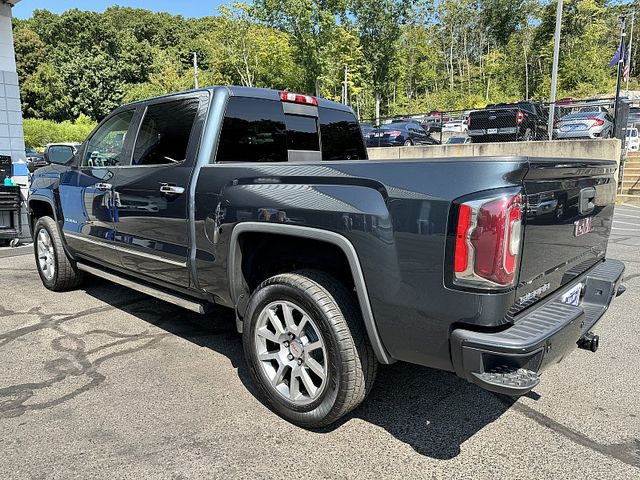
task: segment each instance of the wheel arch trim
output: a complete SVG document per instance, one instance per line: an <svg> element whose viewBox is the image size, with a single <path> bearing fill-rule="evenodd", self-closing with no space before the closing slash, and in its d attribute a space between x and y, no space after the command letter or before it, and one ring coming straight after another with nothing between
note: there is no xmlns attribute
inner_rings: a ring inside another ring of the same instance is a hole
<svg viewBox="0 0 640 480"><path fill-rule="evenodd" d="M35 194L30 194L27 200L27 214L29 218L29 228L32 236L32 238L35 232L33 231L34 223L32 220L32 203L37 202L48 204L52 210L53 218L57 225L58 225L59 233L62 233L58 223L58 214L56 206L52 200L48 197L43 195Z"/></svg>
<svg viewBox="0 0 640 480"><path fill-rule="evenodd" d="M27 201L29 220L29 227L33 239L35 235L35 231L33 231L35 225L31 218L31 203L36 201L46 203L51 207L53 214L53 219L61 239L62 245L66 253L70 258L75 260L75 256L70 252L67 245L65 233L60 221L60 217L57 205L54 200L47 196L39 194L30 194Z"/></svg>
<svg viewBox="0 0 640 480"><path fill-rule="evenodd" d="M231 234L228 265L229 285L233 304L237 305L238 300L242 294L241 289L242 282L241 259L239 244L239 238L241 234L251 232L267 233L313 239L335 245L342 251L347 259L354 282L359 305L361 310L365 328L375 354L379 362L385 364L395 363L384 346L376 326L362 269L355 249L351 242L342 235L334 232L309 227L262 222L244 222L236 225Z"/></svg>

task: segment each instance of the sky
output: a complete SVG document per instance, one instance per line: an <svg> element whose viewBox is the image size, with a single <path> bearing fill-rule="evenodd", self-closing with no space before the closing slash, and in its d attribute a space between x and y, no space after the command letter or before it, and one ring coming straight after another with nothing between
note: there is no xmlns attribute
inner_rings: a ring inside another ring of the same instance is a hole
<svg viewBox="0 0 640 480"><path fill-rule="evenodd" d="M232 0L89 0L22 0L12 8L13 17L22 19L29 18L34 9L46 9L55 13L61 13L72 8L102 12L107 8L114 5L147 9L158 12L166 12L187 17L199 17L216 14L218 6L233 3Z"/></svg>

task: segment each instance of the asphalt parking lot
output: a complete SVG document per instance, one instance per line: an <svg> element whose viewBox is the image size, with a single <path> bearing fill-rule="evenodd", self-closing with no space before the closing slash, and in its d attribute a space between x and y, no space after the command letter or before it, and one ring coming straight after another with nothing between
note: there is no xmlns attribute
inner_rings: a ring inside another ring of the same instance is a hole
<svg viewBox="0 0 640 480"><path fill-rule="evenodd" d="M79 291L56 295L41 286L29 248L0 251L0 478L308 478L640 478L640 393L638 345L640 330L640 207L617 207L608 256L626 261L627 293L616 300L597 329L602 343L597 354L579 351L546 372L536 391L516 401L488 393L450 374L404 364L383 367L368 401L338 426L317 433L292 426L275 415L257 399L244 363L240 339L234 332L233 318L224 310L208 319L96 278Z"/></svg>

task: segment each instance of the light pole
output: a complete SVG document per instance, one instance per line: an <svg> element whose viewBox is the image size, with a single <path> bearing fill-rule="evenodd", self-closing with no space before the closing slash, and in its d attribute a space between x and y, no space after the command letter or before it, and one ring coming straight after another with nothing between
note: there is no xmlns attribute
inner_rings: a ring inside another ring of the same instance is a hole
<svg viewBox="0 0 640 480"><path fill-rule="evenodd" d="M556 92L557 88L557 81L558 69L561 28L563 8L563 0L557 0L556 21L554 39L554 46L553 59L552 72L551 87L549 108L548 131L548 136L549 140L552 140L553 132L553 126L555 115Z"/></svg>
<svg viewBox="0 0 640 480"><path fill-rule="evenodd" d="M619 126L618 114L619 115L620 92L624 61L625 61L625 51L626 21L626 17L620 17L621 29L620 40L618 49L619 55L618 61L616 66L617 70L616 89L615 97L613 125L612 127L613 137L616 137Z"/></svg>
<svg viewBox="0 0 640 480"><path fill-rule="evenodd" d="M198 75L197 53L198 52L194 51L193 51L193 59L194 79L194 84L196 89L199 88Z"/></svg>

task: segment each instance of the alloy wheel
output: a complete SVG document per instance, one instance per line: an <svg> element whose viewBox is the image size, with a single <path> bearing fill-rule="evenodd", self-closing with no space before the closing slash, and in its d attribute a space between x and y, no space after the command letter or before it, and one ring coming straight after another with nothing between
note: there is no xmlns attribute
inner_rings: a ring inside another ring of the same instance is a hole
<svg viewBox="0 0 640 480"><path fill-rule="evenodd" d="M263 372L272 388L288 401L301 406L309 404L320 398L326 388L328 372L328 361L325 343L319 330L312 317L299 306L290 301L275 301L264 307L258 318L254 333L256 356Z"/></svg>
<svg viewBox="0 0 640 480"><path fill-rule="evenodd" d="M41 272L46 279L49 280L53 279L55 272L55 254L53 244L51 237L46 229L43 228L39 230L37 237L37 243L38 265Z"/></svg>

